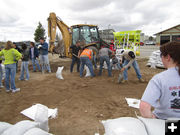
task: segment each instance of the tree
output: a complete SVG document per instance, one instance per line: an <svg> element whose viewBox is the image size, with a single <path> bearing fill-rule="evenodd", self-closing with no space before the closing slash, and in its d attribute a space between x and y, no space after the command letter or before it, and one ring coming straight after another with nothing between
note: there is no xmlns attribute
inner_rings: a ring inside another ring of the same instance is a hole
<svg viewBox="0 0 180 135"><path fill-rule="evenodd" d="M151 35L149 38L149 41L153 41L154 39Z"/></svg>
<svg viewBox="0 0 180 135"><path fill-rule="evenodd" d="M45 40L46 39L45 34L45 30L40 22L39 23L36 29L34 34L34 38L35 42L39 42L39 40L42 36Z"/></svg>

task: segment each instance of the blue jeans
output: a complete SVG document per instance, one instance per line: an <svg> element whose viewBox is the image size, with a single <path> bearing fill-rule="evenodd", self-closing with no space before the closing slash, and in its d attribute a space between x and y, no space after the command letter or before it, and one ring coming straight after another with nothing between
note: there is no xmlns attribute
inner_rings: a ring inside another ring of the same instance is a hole
<svg viewBox="0 0 180 135"><path fill-rule="evenodd" d="M5 65L5 75L6 73L5 78L5 84L6 90L10 90L10 88L14 90L16 89L15 82L16 68L16 63L12 64L9 64ZM10 86L11 83L11 88Z"/></svg>
<svg viewBox="0 0 180 135"><path fill-rule="evenodd" d="M3 74L2 65L0 63L0 86L2 86L2 82Z"/></svg>
<svg viewBox="0 0 180 135"><path fill-rule="evenodd" d="M24 80L24 72L26 72L26 79L29 80L29 71L28 66L29 62L27 61L22 61L21 66L21 71L20 80Z"/></svg>
<svg viewBox="0 0 180 135"><path fill-rule="evenodd" d="M79 58L78 58L74 56L72 56L72 61L70 69L70 72L73 72L73 68L75 63L77 63L77 72L79 72L80 65L80 61Z"/></svg>
<svg viewBox="0 0 180 135"><path fill-rule="evenodd" d="M108 68L108 76L112 76L111 67L110 63L110 59L109 56L100 56L100 62L99 75L102 75L102 70L104 63L105 60Z"/></svg>
<svg viewBox="0 0 180 135"><path fill-rule="evenodd" d="M80 70L80 77L84 76L83 75L84 68L85 64L89 69L92 77L96 76L95 75L93 70L93 66L92 63L88 57L80 57L80 61L81 65Z"/></svg>
<svg viewBox="0 0 180 135"><path fill-rule="evenodd" d="M40 62L42 67L42 71L43 73L46 69L48 72L51 72L50 66L49 62L48 55L41 55L39 56L40 58Z"/></svg>
<svg viewBox="0 0 180 135"><path fill-rule="evenodd" d="M97 62L96 57L97 56L93 55L93 60L94 68L97 69Z"/></svg>
<svg viewBox="0 0 180 135"><path fill-rule="evenodd" d="M34 58L32 58L33 71L36 71L36 64L38 69L40 71L41 70L38 60Z"/></svg>
<svg viewBox="0 0 180 135"><path fill-rule="evenodd" d="M132 65L136 73L138 79L142 78L138 64L136 60L132 63ZM124 80L128 80L128 76L127 71L129 69L126 68L123 73L124 79ZM124 60L123 67L129 63L129 60Z"/></svg>

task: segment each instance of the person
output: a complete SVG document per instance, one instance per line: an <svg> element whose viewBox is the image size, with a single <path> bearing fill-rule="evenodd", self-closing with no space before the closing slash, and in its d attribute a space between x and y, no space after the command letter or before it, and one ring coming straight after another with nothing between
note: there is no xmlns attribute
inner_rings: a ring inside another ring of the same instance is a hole
<svg viewBox="0 0 180 135"><path fill-rule="evenodd" d="M29 71L28 67L29 61L29 51L26 44L22 44L22 56L21 71L19 80L23 80L28 81L29 79ZM24 79L24 72L26 72L26 79Z"/></svg>
<svg viewBox="0 0 180 135"><path fill-rule="evenodd" d="M70 71L72 74L73 70L74 64L77 63L77 72L79 72L80 64L80 60L78 56L78 53L80 49L80 41L78 41L77 40L76 45L75 45L70 46L70 49L72 49L72 62L70 67Z"/></svg>
<svg viewBox="0 0 180 135"><path fill-rule="evenodd" d="M167 68L167 70L160 73L154 76L149 82L141 99L140 106L140 112L143 117L150 118L166 119L171 118L180 118L180 52L180 43L178 42L170 42L165 44L160 47L161 57L163 63L165 68ZM152 113L151 108L154 107L154 111Z"/></svg>
<svg viewBox="0 0 180 135"><path fill-rule="evenodd" d="M93 56L93 51L91 49L85 48L80 55L80 65L81 63L80 68L80 77L84 76L83 75L84 67L86 65L88 67L91 74L91 77L94 77L95 75L93 69L93 65L91 61L91 60Z"/></svg>
<svg viewBox="0 0 180 135"><path fill-rule="evenodd" d="M14 41L13 43L14 47L17 51L21 53L22 51L17 45ZM16 72L18 72L18 61L16 61Z"/></svg>
<svg viewBox="0 0 180 135"><path fill-rule="evenodd" d="M45 39L41 37L40 40L40 45L38 45L39 53L40 51L40 54L39 58L40 56L40 61L42 68L42 73L44 73L46 69L50 74L51 72L51 70L48 57L48 44L49 43L45 42Z"/></svg>
<svg viewBox="0 0 180 135"><path fill-rule="evenodd" d="M102 47L99 51L100 63L99 74L97 75L101 76L102 74L102 69L104 64L104 60L106 62L108 70L108 76L111 77L112 75L111 67L110 63L110 59L109 55L113 53L111 49L110 51L110 49L106 47Z"/></svg>
<svg viewBox="0 0 180 135"><path fill-rule="evenodd" d="M124 50L121 52L122 54L120 58L120 65L121 63L123 67L121 68L121 72L123 72L123 76L124 80L123 79L121 83L124 83L128 81L128 76L127 71L131 66L132 65L136 73L137 77L139 80L139 82L144 82L143 78L142 80L142 74L141 76L140 70L138 64L136 60L136 57L134 52L130 50L125 50L124 52Z"/></svg>
<svg viewBox="0 0 180 135"><path fill-rule="evenodd" d="M111 42L109 48L111 51L115 52L116 51L114 45L114 40L111 40Z"/></svg>
<svg viewBox="0 0 180 135"><path fill-rule="evenodd" d="M2 83L3 75L3 69L2 62L2 58L0 58L0 88L3 88L4 87Z"/></svg>
<svg viewBox="0 0 180 135"><path fill-rule="evenodd" d="M13 93L21 90L19 89L21 88L16 88L15 83L16 67L16 61L17 61L22 57L21 53L20 53L15 49L14 48L13 43L11 41L7 41L7 42L4 49L1 51L0 52L0 56L4 56L5 60L4 62L5 66L5 82L6 92L8 92L12 91Z"/></svg>
<svg viewBox="0 0 180 135"><path fill-rule="evenodd" d="M39 52L34 43L35 42L30 42L30 44L29 55L32 62L33 68L33 72L36 72L36 65L40 73L41 69L39 63L40 62L36 59L39 57Z"/></svg>

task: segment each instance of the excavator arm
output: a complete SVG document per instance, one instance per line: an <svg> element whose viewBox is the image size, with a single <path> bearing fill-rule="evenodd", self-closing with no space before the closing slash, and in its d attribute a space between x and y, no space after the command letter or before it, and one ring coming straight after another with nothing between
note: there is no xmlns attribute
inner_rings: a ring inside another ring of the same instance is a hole
<svg viewBox="0 0 180 135"><path fill-rule="evenodd" d="M62 34L63 39L65 47L65 55L68 56L69 56L68 51L69 48L71 44L71 34L70 30L71 30L60 18L56 17L56 14L54 13L50 13L50 15L48 19L48 37L50 37L50 46L49 51L51 52L55 51L54 50L55 45L54 45L56 34L56 28L58 27L60 30Z"/></svg>

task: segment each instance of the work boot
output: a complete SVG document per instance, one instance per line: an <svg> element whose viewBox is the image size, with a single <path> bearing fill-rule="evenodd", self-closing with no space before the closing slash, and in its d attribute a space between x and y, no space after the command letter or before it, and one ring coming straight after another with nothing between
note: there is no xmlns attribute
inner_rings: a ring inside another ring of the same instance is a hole
<svg viewBox="0 0 180 135"><path fill-rule="evenodd" d="M121 83L124 84L128 82L128 80L122 80Z"/></svg>
<svg viewBox="0 0 180 135"><path fill-rule="evenodd" d="M144 83L145 81L145 80L141 78L140 77L139 82Z"/></svg>

